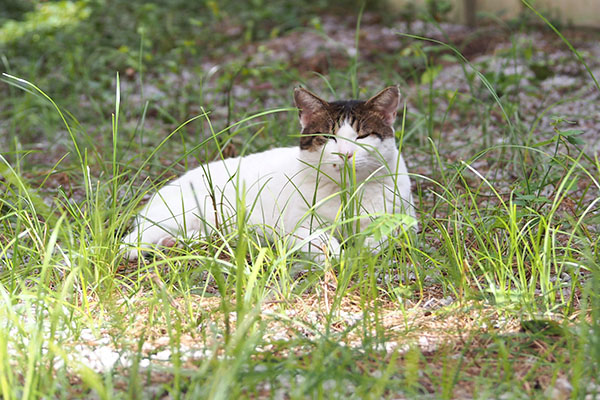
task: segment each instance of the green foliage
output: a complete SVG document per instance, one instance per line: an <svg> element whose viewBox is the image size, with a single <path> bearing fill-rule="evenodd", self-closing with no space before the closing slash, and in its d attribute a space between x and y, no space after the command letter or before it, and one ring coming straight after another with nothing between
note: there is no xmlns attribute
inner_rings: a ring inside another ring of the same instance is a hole
<svg viewBox="0 0 600 400"><path fill-rule="evenodd" d="M25 14L23 21L8 20L0 27L0 45L17 41L21 39L26 35L32 35L35 40L39 40L41 35L47 35L51 32L80 22L89 17L90 11L86 6L86 1L72 2L67 0L63 1L40 4L35 11L31 11Z"/></svg>
<svg viewBox="0 0 600 400"><path fill-rule="evenodd" d="M469 62L454 45L413 35L397 36L407 45L397 53L380 52L368 60L362 52L321 74L324 87L364 95L361 84L374 79L401 83L411 94L397 133L415 182L420 232L406 231L415 221L403 214L371 215L367 230L361 232L355 166L347 165L339 195L343 205L333 229L343 235L344 255L317 263L294 252L283 237L264 242L241 212L212 238L183 241L181 248L153 250L147 259L127 265L120 257L119 243L143 199L171 177L202 162L218 158L231 146L241 154L297 142L296 109L288 107L291 87L312 77L287 58L262 66L242 52L247 45L298 30L324 34L321 12L344 9L355 17L361 6L353 1L327 2L234 2L166 0L160 2L92 0L81 2L10 3L0 18L15 19L0 25L16 39L3 41L1 59L7 72L0 88L0 388L2 398L102 398L251 398L286 395L292 398L361 398L546 397L557 379L569 379L573 398L584 398L593 388L600 363L600 243L598 235L600 161L585 148L583 129L571 123L572 115L554 115L553 105L538 111L532 124L524 124L519 92L540 93L539 83L551 77L558 62L539 56L535 43L514 40L511 49L493 54L498 66L525 59L526 72L494 67L493 62ZM461 137L469 155L465 160L455 157L456 146L443 136L459 118L483 130L476 141ZM121 352L122 361L101 372L91 359L74 358L87 344ZM468 90L436 88L446 67L460 63ZM447 2L436 1L434 16L443 17ZM541 119L552 115L547 133L539 129ZM270 50L262 42L252 50L265 56ZM248 88L247 98L231 95L238 88ZM529 71L533 85L519 86ZM189 357L189 350L199 348L200 355ZM216 65L207 71L201 68L203 62ZM364 243L381 242L375 251ZM361 30L354 35L360 46Z"/></svg>
<svg viewBox="0 0 600 400"><path fill-rule="evenodd" d="M26 13L34 9L34 0L4 0L2 8L0 8L0 24L6 20L21 20Z"/></svg>
<svg viewBox="0 0 600 400"><path fill-rule="evenodd" d="M447 14L451 12L453 6L452 1L444 0L427 0L426 3L427 9L430 14L435 20L439 21L447 19Z"/></svg>

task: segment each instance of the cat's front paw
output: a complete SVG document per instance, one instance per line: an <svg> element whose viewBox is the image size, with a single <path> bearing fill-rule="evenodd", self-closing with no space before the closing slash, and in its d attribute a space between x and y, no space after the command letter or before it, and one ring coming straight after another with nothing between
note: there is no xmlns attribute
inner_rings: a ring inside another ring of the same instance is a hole
<svg viewBox="0 0 600 400"><path fill-rule="evenodd" d="M129 261L135 261L138 257L141 251L138 247L138 235L136 229L121 239L122 244L119 247L118 256L123 258Z"/></svg>
<svg viewBox="0 0 600 400"><path fill-rule="evenodd" d="M341 251L341 245L337 239L329 235L324 235L318 239L320 240L313 241L312 251L313 255L313 260L318 264L324 264L329 261L333 259L339 258Z"/></svg>
<svg viewBox="0 0 600 400"><path fill-rule="evenodd" d="M122 244L119 248L118 255L124 259L128 261L133 261L137 260L141 251L141 250L134 246L129 244Z"/></svg>
<svg viewBox="0 0 600 400"><path fill-rule="evenodd" d="M306 238L310 235L307 229L306 232L302 231L295 233L296 238L302 239L304 242L301 246L300 251L319 264L323 263L327 260L340 257L341 247L337 239L328 234L324 233L312 237L312 239Z"/></svg>
<svg viewBox="0 0 600 400"><path fill-rule="evenodd" d="M373 255L378 255L382 250L386 248L390 240L386 237L380 240L376 240L373 236L367 236L364 240L363 244L364 248L368 251Z"/></svg>
<svg viewBox="0 0 600 400"><path fill-rule="evenodd" d="M124 240L125 243L120 246L119 254L127 260L134 261L138 259L141 255L142 257L155 247L159 249L167 249L175 247L181 247L181 244L173 236L165 235L157 240L155 243L138 243L137 241L131 242Z"/></svg>
<svg viewBox="0 0 600 400"><path fill-rule="evenodd" d="M323 253L325 254L331 258L337 258L340 256L341 252L341 246L338 240L332 236L328 236L327 242L323 243Z"/></svg>
<svg viewBox="0 0 600 400"><path fill-rule="evenodd" d="M373 236L367 236L364 240L364 246L370 250L372 252L377 251L381 245L380 241L375 240Z"/></svg>

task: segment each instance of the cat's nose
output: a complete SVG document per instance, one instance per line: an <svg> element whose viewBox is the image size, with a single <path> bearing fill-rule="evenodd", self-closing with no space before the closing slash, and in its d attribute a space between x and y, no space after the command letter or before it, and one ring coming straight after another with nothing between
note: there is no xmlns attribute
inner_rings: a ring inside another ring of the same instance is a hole
<svg viewBox="0 0 600 400"><path fill-rule="evenodd" d="M342 153L338 153L338 155L343 161L348 160L350 160L353 156L353 152L346 152Z"/></svg>

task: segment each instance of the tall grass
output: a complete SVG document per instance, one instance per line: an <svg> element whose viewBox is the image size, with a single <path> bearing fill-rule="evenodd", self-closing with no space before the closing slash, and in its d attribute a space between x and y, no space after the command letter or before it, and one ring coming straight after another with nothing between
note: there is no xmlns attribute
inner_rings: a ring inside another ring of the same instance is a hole
<svg viewBox="0 0 600 400"><path fill-rule="evenodd" d="M573 387L572 397L583 397L594 390L600 360L598 298L599 284L597 218L600 163L559 128L554 141L489 146L457 164L443 159L443 141L423 140L422 152L428 152L431 169L427 176L416 175L420 233L399 229L407 220L401 215L374 216L366 232L360 229L360 185L352 165L347 165L339 195L343 205L338 222L328 229L342 233L345 248L341 256L316 263L298 253L301 243L290 244L284 236L264 241L242 211L212 238L184 241L182 248L152 251L149 257L127 264L120 255L120 241L144 197L159 188L189 157L201 151L222 156L222 145L238 135L255 138L264 126L276 135L287 136L286 128L271 118L295 109L280 108L249 115L220 130L212 125L208 111L188 119L141 155L128 159L130 142L122 130L125 112L117 75L109 145L93 150L83 143L90 139L76 119L40 88L26 80L4 74L4 81L46 101L68 133L72 152L44 174L43 183L67 167L80 190L75 199L67 190L57 190L49 202L40 184L29 179L23 168L31 155L13 151L0 156L0 297L0 388L3 398L98 397L253 398L257 397L324 398L347 396L352 398L411 397L452 398L467 395L484 398L506 394L543 397L559 378L567 377ZM406 126L403 119L398 135L407 154L418 141L417 135L433 137L438 94L430 84L417 111L427 124ZM521 132L488 78L467 62L464 75L481 80L492 96L488 108L499 107L513 139ZM480 159L499 159L499 166L525 172L516 183L501 182L474 166ZM354 93L358 93L358 54L347 72ZM205 127L203 139L189 143L183 133L198 126ZM387 236L375 254L365 243L369 234L377 239ZM447 329L453 332L452 340L436 342L431 350L421 342L441 338ZM474 105L454 95L448 108ZM435 40L436 44L466 61L455 48ZM486 114L477 112L478 123L485 125ZM166 167L156 161L161 155L169 159ZM430 304L448 299L441 307L431 309ZM104 365L94 359L104 353ZM246 203L241 193L236 202Z"/></svg>

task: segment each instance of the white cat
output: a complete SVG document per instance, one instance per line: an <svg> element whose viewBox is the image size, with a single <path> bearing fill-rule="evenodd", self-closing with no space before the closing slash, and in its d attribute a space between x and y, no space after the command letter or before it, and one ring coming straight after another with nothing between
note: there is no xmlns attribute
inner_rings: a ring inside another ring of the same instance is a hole
<svg viewBox="0 0 600 400"><path fill-rule="evenodd" d="M397 87L388 87L367 101L348 101L326 102L305 89L297 88L294 93L295 104L299 109L301 128L300 147L277 148L260 153L217 161L198 167L166 185L155 194L136 218L134 230L124 238L127 257L132 260L137 258L141 252L156 245L170 247L175 245L177 236L205 237L226 226L236 226L236 207L244 207L248 223L269 234L288 235L291 244L299 243L303 251L315 251L322 256L338 255L341 247L331 227L341 216L342 174L354 171L360 199L360 214L365 216L386 213L403 213L414 217L410 181L404 161L397 148L393 126L399 104L400 93ZM368 217L361 219L360 225L363 230L370 221Z"/></svg>

